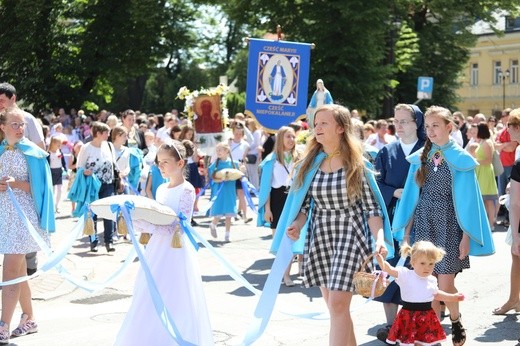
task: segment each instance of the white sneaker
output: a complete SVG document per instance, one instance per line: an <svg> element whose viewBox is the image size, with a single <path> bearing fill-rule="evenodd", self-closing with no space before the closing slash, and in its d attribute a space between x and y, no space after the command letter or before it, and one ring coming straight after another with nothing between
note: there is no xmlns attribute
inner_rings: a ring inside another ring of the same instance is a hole
<svg viewBox="0 0 520 346"><path fill-rule="evenodd" d="M216 225L215 225L212 223L211 222L209 228L210 226L211 235L213 238L217 238L217 232Z"/></svg>
<svg viewBox="0 0 520 346"><path fill-rule="evenodd" d="M230 242L230 232L228 231L226 231L225 236L225 242Z"/></svg>

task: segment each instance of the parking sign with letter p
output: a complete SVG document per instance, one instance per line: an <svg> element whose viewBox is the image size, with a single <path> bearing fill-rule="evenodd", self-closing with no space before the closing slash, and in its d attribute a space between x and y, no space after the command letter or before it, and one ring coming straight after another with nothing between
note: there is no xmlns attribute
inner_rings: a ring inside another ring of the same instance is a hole
<svg viewBox="0 0 520 346"><path fill-rule="evenodd" d="M417 92L417 98L420 99L430 99L432 98L433 86L433 77L418 77Z"/></svg>

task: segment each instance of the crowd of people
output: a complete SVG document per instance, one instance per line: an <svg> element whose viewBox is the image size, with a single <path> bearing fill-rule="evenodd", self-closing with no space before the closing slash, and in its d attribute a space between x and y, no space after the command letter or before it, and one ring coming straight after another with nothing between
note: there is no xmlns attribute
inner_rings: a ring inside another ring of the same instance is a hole
<svg viewBox="0 0 520 346"><path fill-rule="evenodd" d="M253 220L247 201L251 192L258 194L257 226L270 228L273 234L272 253L276 254L289 243L304 287L319 286L330 315L330 345L357 345L349 304L355 291L353 277L363 261L374 251L381 268L397 278L378 301L383 301L387 326L378 332L377 337L386 343L443 342L446 336L438 328L445 307L451 322L451 338L455 346L462 346L468 337L463 326L459 303L464 297L456 289L456 275L470 267L470 255L490 255L494 253L492 231L496 224L510 226L512 257L510 298L491 313L501 314L520 309L520 285L516 273L520 264L519 203L520 161L520 109L504 109L499 120L479 113L472 117L437 106L430 107L423 113L416 105L396 104L393 116L386 119L362 121L357 111L336 104L325 104L312 110L312 125L300 120L283 127L274 134L264 132L256 120L238 113L233 116L219 144L208 153L198 140L194 124L174 110L165 114L147 114L129 109L117 115L107 111L86 115L82 110L66 113L62 107L57 113L38 119L16 107L16 90L9 83L0 83L0 204L5 211L0 216L0 253L4 254L3 281L11 280L33 273L36 267L35 253L41 249L24 223L17 224L19 229L2 226L18 215L8 192L13 191L27 218L44 242L49 243L49 233L55 230L55 214L65 212L58 209L64 177L69 180L69 189L74 190L79 175L82 184L97 186L96 200L117 194L141 194L181 211L198 227L193 215L200 211L197 194L208 184L211 188L209 235L219 238L218 223L224 218L224 242L231 241L231 226L241 219L246 224ZM147 224L140 227L155 231L146 249L146 258L175 322L182 313L181 334L189 343L212 345L211 329L199 273L192 248L171 249L170 242L176 226L157 227ZM138 344L140 339L160 344L171 338L159 319L149 319L142 309L152 305L142 272L137 277L132 306L118 335L118 345ZM2 289L2 311L0 323L0 343L38 331L30 301L30 285L24 281ZM104 220L103 243L108 253L116 251L118 237L114 221ZM160 273L166 262L185 263L178 276L190 278L185 282L172 281ZM243 173L250 184L218 178L217 171L231 168ZM408 324L416 315L429 320L418 333L409 333L415 326ZM9 328L17 303L22 307L22 317L17 328ZM292 287L291 260L279 282ZM90 238L90 251L97 252L100 242L96 231ZM71 211L80 213L83 204L81 199L72 199ZM499 205L499 196L511 194L509 208ZM399 253L412 256L410 261L398 266ZM146 335L140 327L145 324L152 326ZM179 294L172 295L167 292L175 286ZM193 311L204 311L203 316L195 316Z"/></svg>

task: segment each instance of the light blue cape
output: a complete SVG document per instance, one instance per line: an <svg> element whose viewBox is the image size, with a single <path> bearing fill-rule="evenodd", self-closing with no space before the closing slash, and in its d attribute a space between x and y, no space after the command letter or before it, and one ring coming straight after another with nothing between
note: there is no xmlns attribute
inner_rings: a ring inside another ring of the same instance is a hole
<svg viewBox="0 0 520 346"><path fill-rule="evenodd" d="M29 170L29 181L32 195L40 222L40 227L50 232L55 232L55 210L50 169L47 159L48 153L26 138L23 138L18 142L14 146L22 151L26 158ZM6 150L7 141L4 139L0 145L0 157Z"/></svg>
<svg viewBox="0 0 520 346"><path fill-rule="evenodd" d="M282 241L283 237L287 237L286 230L291 223L295 220L300 211L312 181L323 160L326 158L326 154L321 152L314 161L309 171L304 178L303 185L296 190L293 185L290 190L283 210L278 223L271 247L271 252L276 254ZM371 189L380 207L383 216L385 245L388 251L388 259L393 258L394 254L393 238L389 221L384 201L379 189L373 172L374 169L371 163L365 159L365 174L368 180ZM296 254L302 254L304 249L304 245L310 218L312 211L311 211L304 226L301 231L299 239L292 244L292 251Z"/></svg>
<svg viewBox="0 0 520 346"><path fill-rule="evenodd" d="M470 255L476 256L481 255L492 255L495 251L493 240L481 193L475 173L475 168L478 164L472 156L451 140L445 145L441 147L433 144L427 158L430 159L436 151L440 150L449 167L452 177L452 193L457 221L463 232L470 237ZM396 209L392 225L393 232L397 241L402 241L406 227L412 218L419 200L420 189L415 180L416 173L421 165L420 157L424 149L423 148L406 158L411 163L401 200Z"/></svg>

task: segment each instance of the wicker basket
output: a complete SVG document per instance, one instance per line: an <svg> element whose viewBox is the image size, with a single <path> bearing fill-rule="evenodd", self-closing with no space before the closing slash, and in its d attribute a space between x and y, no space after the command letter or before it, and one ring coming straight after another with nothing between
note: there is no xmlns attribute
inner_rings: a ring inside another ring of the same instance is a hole
<svg viewBox="0 0 520 346"><path fill-rule="evenodd" d="M377 270L371 273L365 271L366 266L373 257L374 253L367 257L361 266L358 272L355 273L353 281L355 288L355 292L365 297L375 298L381 296L385 291L387 287L386 273L381 271Z"/></svg>

